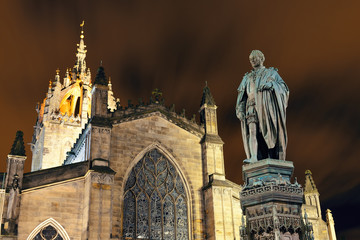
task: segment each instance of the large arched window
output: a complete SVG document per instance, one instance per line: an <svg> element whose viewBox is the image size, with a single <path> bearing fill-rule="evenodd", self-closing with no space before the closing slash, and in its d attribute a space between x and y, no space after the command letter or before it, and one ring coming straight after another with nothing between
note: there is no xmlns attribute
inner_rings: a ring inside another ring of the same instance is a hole
<svg viewBox="0 0 360 240"><path fill-rule="evenodd" d="M156 149L154 149L144 155L144 156L134 167L131 171L127 180L124 191L123 226L123 235L124 239L158 239L185 240L189 239L188 224L188 204L184 184L173 164L162 154Z"/></svg>

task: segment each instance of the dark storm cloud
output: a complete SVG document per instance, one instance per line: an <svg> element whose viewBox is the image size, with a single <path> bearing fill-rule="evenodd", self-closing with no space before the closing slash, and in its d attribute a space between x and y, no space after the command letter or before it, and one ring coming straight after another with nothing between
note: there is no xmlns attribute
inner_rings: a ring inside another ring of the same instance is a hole
<svg viewBox="0 0 360 240"><path fill-rule="evenodd" d="M355 82L351 86L342 83L352 77L349 73L349 69L340 69L337 76L331 75L314 73L310 79L317 79L317 82L310 82L304 83L302 87L297 88L296 94L291 97L290 106L288 110L288 118L290 138L289 148L291 156L305 162L305 165L311 166L314 156L319 164L314 168L315 172L319 172L317 184L323 189L328 191L323 195L327 197L337 191L337 187L346 188L351 188L356 184L360 184L360 178L353 178L354 175L339 176L339 170L351 166L358 165L356 157L360 144L359 139L360 129L359 125L353 123L360 122L360 113L358 110L358 100L357 90L359 83ZM291 145L292 138L303 143L299 146ZM348 171L356 175L360 172L358 168L354 168ZM302 128L303 132L293 128Z"/></svg>
<svg viewBox="0 0 360 240"><path fill-rule="evenodd" d="M295 162L295 175L303 182L305 169L311 169L325 206L340 209L341 205L334 205L332 199L336 197L350 199L359 185L360 126L359 96L360 81L359 77L360 33L355 25L360 21L358 12L360 2L348 1L343 3L333 0L324 2L244 1L129 1L55 1L38 0L22 2L3 2L0 11L0 50L1 82L3 91L0 97L0 106L2 113L0 150L3 160L0 165L4 170L6 155L10 149L17 129L24 130L26 142L31 142L31 137L36 118L35 105L45 97L49 80L54 78L55 70L59 67L63 77L66 67L72 67L75 60L76 44L79 40L79 23L85 18L85 41L88 50L87 61L94 78L101 59L107 75L111 77L115 95L125 107L129 98L135 105L139 97L148 100L154 87L163 90L166 105L175 104L178 112L185 107L188 118L198 111L203 87L207 80L218 107L218 123L220 135L224 141L225 165L228 179L241 184L241 163L245 156L242 144L240 126L234 110L238 86L245 72L252 70L247 58L252 49L261 49L266 55L265 65L279 68L279 73L290 88L290 97L287 119L289 141L287 159ZM30 169L31 152L28 146L26 169ZM340 229L344 226L336 224Z"/></svg>
<svg viewBox="0 0 360 240"><path fill-rule="evenodd" d="M360 208L359 204L360 200L360 185L357 185L345 193L341 195L335 196L323 202L323 206L327 207L323 211L327 208L331 209L335 220L337 229L341 229L346 233L339 233L337 238L341 239L347 236L349 237L345 239L356 239L358 235L349 235L353 232L359 233L359 224L358 217L360 213Z"/></svg>

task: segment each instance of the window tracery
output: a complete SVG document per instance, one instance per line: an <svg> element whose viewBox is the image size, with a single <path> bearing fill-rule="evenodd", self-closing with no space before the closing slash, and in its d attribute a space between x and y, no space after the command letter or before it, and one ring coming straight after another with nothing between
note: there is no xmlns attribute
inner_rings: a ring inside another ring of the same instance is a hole
<svg viewBox="0 0 360 240"><path fill-rule="evenodd" d="M34 240L63 240L63 239L56 229L53 226L49 225L40 230L38 234L34 237Z"/></svg>
<svg viewBox="0 0 360 240"><path fill-rule="evenodd" d="M188 205L183 181L172 163L162 154L156 149L154 149L144 155L144 156L132 169L125 186L124 195L123 228L123 235L124 239L166 239L189 240L188 225Z"/></svg>
<svg viewBox="0 0 360 240"><path fill-rule="evenodd" d="M70 238L65 229L54 219L53 218L49 218L44 221L37 226L35 228L30 234L27 238L27 240L70 240Z"/></svg>

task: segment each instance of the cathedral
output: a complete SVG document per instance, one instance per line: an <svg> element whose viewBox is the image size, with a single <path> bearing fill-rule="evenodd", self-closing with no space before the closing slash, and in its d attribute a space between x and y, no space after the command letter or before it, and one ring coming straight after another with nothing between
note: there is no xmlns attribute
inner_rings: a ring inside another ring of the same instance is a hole
<svg viewBox="0 0 360 240"><path fill-rule="evenodd" d="M22 131L17 132L14 143L8 156L6 173L1 173L2 185L0 197L1 231L0 239L38 240L43 239L63 240L110 239L160 239L179 240L202 239L222 240L259 239L296 239L335 240L334 222L329 209L326 214L326 221L322 220L319 194L310 171L306 171L305 185L301 186L295 181L275 182L292 193L289 199L275 200L283 205L278 208L263 208L267 203L255 203L251 198L260 186L265 189L269 189L254 180L241 186L225 178L223 142L218 131L216 104L208 86L199 91L200 123L195 118L189 119L182 113L175 112L174 106L166 105L161 92L155 88L149 100L123 106L114 96L111 83L107 77L103 66L99 67L94 78L86 65L86 47L82 30L74 67L66 70L62 80L58 69L53 82L49 84L45 99L36 107L37 119L31 144L32 158L31 172L24 173L25 152ZM256 164L243 165L244 179L250 179L256 172ZM264 216L274 216L279 215L279 236L271 237L277 218L269 221ZM282 165L282 172L291 179L293 165ZM276 162L268 160L269 165L278 166Z"/></svg>

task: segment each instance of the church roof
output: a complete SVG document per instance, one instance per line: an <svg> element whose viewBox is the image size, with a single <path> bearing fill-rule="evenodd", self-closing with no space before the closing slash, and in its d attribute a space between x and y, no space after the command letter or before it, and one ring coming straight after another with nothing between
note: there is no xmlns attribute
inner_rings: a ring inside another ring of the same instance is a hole
<svg viewBox="0 0 360 240"><path fill-rule="evenodd" d="M174 105L170 107L163 106L163 103L156 102L152 102L147 105L143 105L133 106L131 103L130 107L123 109L121 108L115 111L112 117L110 118L113 124L131 121L136 119L140 119L155 115L159 116L180 127L187 131L200 137L204 135L204 128L197 124L195 118L189 119L186 118L184 110L179 114L175 112Z"/></svg>

